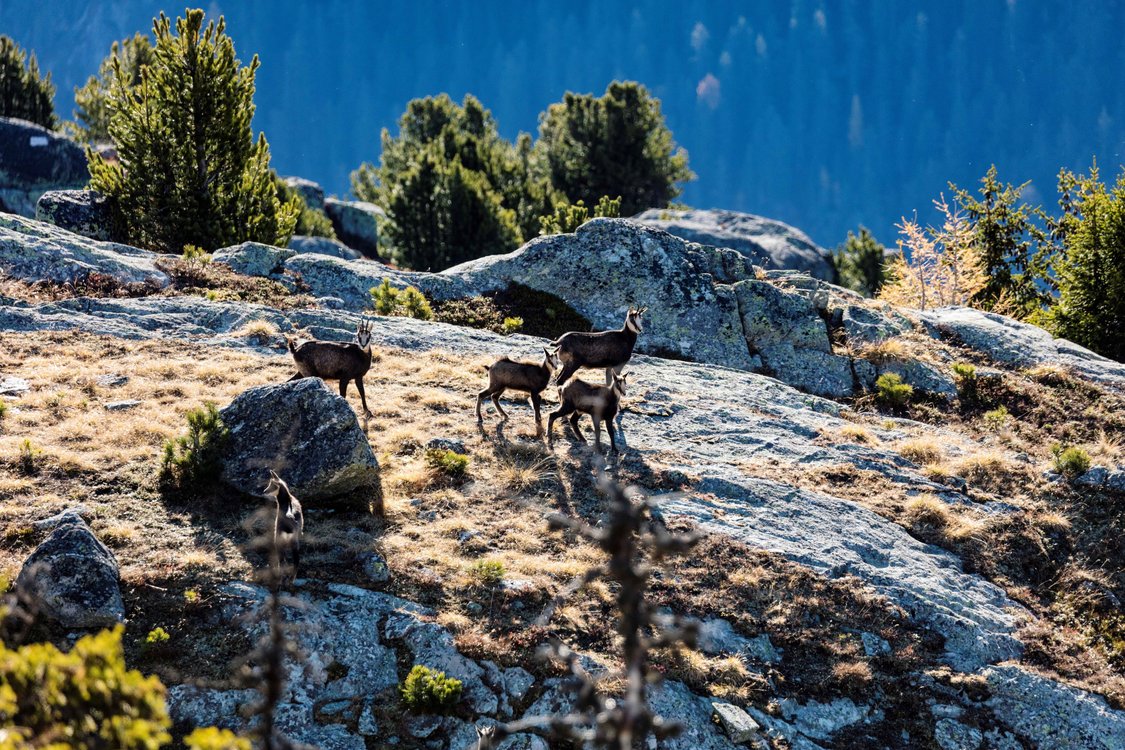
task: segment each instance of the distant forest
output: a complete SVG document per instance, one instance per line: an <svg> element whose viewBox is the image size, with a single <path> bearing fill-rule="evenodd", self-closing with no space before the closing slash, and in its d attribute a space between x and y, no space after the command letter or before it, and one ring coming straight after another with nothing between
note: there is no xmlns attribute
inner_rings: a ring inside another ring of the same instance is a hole
<svg viewBox="0 0 1125 750"><path fill-rule="evenodd" d="M900 217L918 209L923 220L931 219L931 202L950 180L968 188L995 162L1005 182L1034 181L1025 198L1054 208L1057 169L1086 169L1095 155L1107 176L1125 162L1125 89L1117 81L1125 65L1125 3L1086 1L1062 5L1044 0L957 0L942 2L743 2L557 3L549 0L472 4L452 2L373 3L366 0L243 2L224 0L203 4L209 15L225 14L242 60L261 55L255 126L267 133L277 170L318 180L330 192L347 193L349 171L379 157L378 130L394 126L410 98L446 91L457 100L470 91L492 110L505 137L536 129L538 114L567 90L600 93L611 79L638 79L662 99L667 120L699 179L688 186L681 200L693 206L727 208L761 214L796 224L828 247L862 223L890 246ZM0 29L36 53L59 87L55 105L61 117L70 117L73 88L94 73L113 41L149 27L159 10L181 15L184 6L139 0L95 4L79 0L5 0L0 6Z"/></svg>

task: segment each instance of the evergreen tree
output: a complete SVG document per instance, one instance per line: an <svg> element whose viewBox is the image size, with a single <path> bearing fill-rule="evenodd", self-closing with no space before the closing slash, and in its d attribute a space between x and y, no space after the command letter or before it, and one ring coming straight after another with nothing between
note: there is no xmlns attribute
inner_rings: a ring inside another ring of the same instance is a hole
<svg viewBox="0 0 1125 750"><path fill-rule="evenodd" d="M37 59L33 52L29 57L9 36L0 35L0 116L23 119L53 130L57 123L53 108L54 87L49 73L44 77L40 76Z"/></svg>
<svg viewBox="0 0 1125 750"><path fill-rule="evenodd" d="M110 54L100 65L97 74L90 77L84 86L75 88L75 115L77 122L76 134L79 140L88 143L105 143L110 141L108 102L112 79L119 66L128 89L141 83L141 71L144 66L151 64L154 58L152 43L148 36L138 33L132 37L112 44ZM119 60L119 65L114 63L115 59Z"/></svg>
<svg viewBox="0 0 1125 750"><path fill-rule="evenodd" d="M412 268L440 270L458 262L490 254L508 252L522 242L525 225L537 228L540 209L550 198L544 181L534 178L530 140L522 136L517 148L501 138L490 112L469 94L459 106L445 94L411 101L399 124L399 136L392 136L385 128L381 135L382 151L380 167L365 164L352 174L353 192L361 199L381 205L389 216L386 231L394 261Z"/></svg>
<svg viewBox="0 0 1125 750"><path fill-rule="evenodd" d="M537 146L545 160L551 185L572 203L583 200L586 205L594 205L603 195L622 196L622 214L629 216L646 209L664 207L681 193L681 183L695 178L688 166L688 153L675 145L671 132L665 124L659 101L651 96L645 87L635 82L612 82L602 97L567 93L562 102L551 105L540 117L540 139Z"/></svg>
<svg viewBox="0 0 1125 750"><path fill-rule="evenodd" d="M839 284L870 297L876 296L886 281L887 277L887 264L885 247L874 238L866 227L860 226L858 235L849 231L846 241L833 253L832 260L839 277Z"/></svg>
<svg viewBox="0 0 1125 750"><path fill-rule="evenodd" d="M1059 235L1063 242L1063 254L1054 267L1060 295L1056 307L1043 317L1052 332L1118 361L1125 361L1125 170L1118 178L1116 185L1111 190L1099 180L1099 172L1095 162L1088 175L1077 175L1065 169L1059 175L1059 189L1063 196Z"/></svg>
<svg viewBox="0 0 1125 750"><path fill-rule="evenodd" d="M1028 183L1020 185L1004 184L998 180L996 168L993 164L981 180L978 198L950 182L957 203L971 225L974 242L987 278L986 284L970 301L974 307L1001 312L1024 318L1051 303L1047 272L1053 248L1045 232L1036 222L1049 223L1045 213L1039 208L1020 202L1021 195Z"/></svg>
<svg viewBox="0 0 1125 750"><path fill-rule="evenodd" d="M88 149L92 188L110 196L121 228L130 243L176 253L189 244L210 250L250 240L286 246L292 233L299 209L295 202L280 203L270 164L270 150L263 134L255 142L252 130L254 80L259 61L256 54L248 66L240 65L223 19L203 25L203 10L190 10L176 22L175 34L165 14L154 21L155 45L152 62L142 69L140 83L132 87L120 57L113 57L112 94L106 99L110 137L117 146L118 161L110 162Z"/></svg>
<svg viewBox="0 0 1125 750"><path fill-rule="evenodd" d="M309 206L299 191L287 185L283 179L275 173L274 178L278 200L283 204L293 203L297 206L298 214L293 234L314 237L324 237L336 240L336 233L330 219L324 210Z"/></svg>

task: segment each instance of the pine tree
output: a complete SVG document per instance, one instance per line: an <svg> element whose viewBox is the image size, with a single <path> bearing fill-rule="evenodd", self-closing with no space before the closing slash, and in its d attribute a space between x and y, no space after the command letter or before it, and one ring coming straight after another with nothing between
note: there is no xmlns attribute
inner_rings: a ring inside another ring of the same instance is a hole
<svg viewBox="0 0 1125 750"><path fill-rule="evenodd" d="M53 108L54 87L49 73L44 77L40 76L37 59L33 52L29 57L9 36L0 35L0 116L23 119L53 130L57 123Z"/></svg>
<svg viewBox="0 0 1125 750"><path fill-rule="evenodd" d="M84 86L75 88L75 117L77 121L76 135L79 140L88 143L105 143L110 141L107 101L110 93L112 79L118 67L113 61L119 59L119 66L124 76L126 88L131 88L141 83L141 69L153 62L154 56L152 44L148 36L138 33L132 37L112 44L110 54L100 65L97 74L90 77Z"/></svg>
<svg viewBox="0 0 1125 750"><path fill-rule="evenodd" d="M509 252L523 240L522 226L537 226L539 211L550 199L544 181L536 181L530 162L532 151L529 139L522 137L515 148L501 137L490 112L469 94L459 106L443 94L411 101L399 123L399 136L392 136L385 128L381 135L382 151L380 167L364 164L352 174L353 192L361 199L381 205L389 216L386 231L394 261L412 268L440 270L458 262L490 254Z"/></svg>
<svg viewBox="0 0 1125 750"><path fill-rule="evenodd" d="M567 93L562 102L551 105L540 117L540 139L537 145L546 163L551 185L572 203L582 200L587 205L594 205L603 196L622 196L622 215L630 216L649 208L663 208L681 193L681 183L695 179L688 166L687 152L675 145L672 134L665 124L659 101L650 95L645 87L635 82L612 82L602 97Z"/></svg>
<svg viewBox="0 0 1125 750"><path fill-rule="evenodd" d="M987 280L984 286L970 301L974 307L1001 312L1024 318L1050 304L1051 300L1047 272L1054 247L1037 221L1045 226L1050 223L1042 209L1020 202L1021 195L1028 183L1020 185L1004 184L999 181L996 168L993 164L982 179L978 198L950 182L957 204L968 220Z"/></svg>
<svg viewBox="0 0 1125 750"><path fill-rule="evenodd" d="M858 236L850 231L844 244L837 248L832 258L841 285L870 297L876 296L886 281L887 275L886 248L874 238L866 227L860 226Z"/></svg>
<svg viewBox="0 0 1125 750"><path fill-rule="evenodd" d="M1059 189L1063 196L1059 235L1062 239L1064 251L1055 268L1060 295L1056 307L1042 317L1052 332L1118 361L1125 361L1125 170L1111 190L1099 180L1099 172L1095 162L1088 175L1077 175L1065 169L1059 175Z"/></svg>
<svg viewBox="0 0 1125 750"><path fill-rule="evenodd" d="M143 68L139 85L131 86L120 57L113 57L112 94L106 100L109 116L109 136L117 146L118 161L110 162L88 149L92 188L109 196L127 240L141 246L177 253L188 244L211 250L249 240L285 246L291 236L298 212L296 202L280 203L270 166L270 150L263 134L255 142L252 130L254 80L259 61L256 54L248 66L240 65L223 19L203 25L203 10L189 10L172 31L170 19L163 14L154 21L155 44L152 62Z"/></svg>

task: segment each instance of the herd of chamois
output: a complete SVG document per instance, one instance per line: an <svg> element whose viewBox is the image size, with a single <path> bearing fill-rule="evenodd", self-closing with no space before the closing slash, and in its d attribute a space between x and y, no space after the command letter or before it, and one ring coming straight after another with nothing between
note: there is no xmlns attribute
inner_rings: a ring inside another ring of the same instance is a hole
<svg viewBox="0 0 1125 750"><path fill-rule="evenodd" d="M517 361L505 356L486 367L489 383L476 397L476 412L478 423L482 422L481 405L489 397L504 420L508 418L498 399L507 390L528 392L534 412L537 436L543 436L541 412L542 393L553 381L558 388L560 407L548 416L547 435L549 440L555 419L568 418L578 438L586 443L578 423L582 414L589 414L594 424L596 449L601 452L601 425L605 424L613 453L617 452L613 423L626 387L624 368L631 358L647 307L630 307L621 329L598 332L568 332L544 348L542 363ZM338 381L340 395L346 398L348 384L354 381L359 392L365 421L374 415L367 406L363 381L372 364L372 331L370 322L360 321L354 342L307 341L297 346L291 338L287 345L298 371L289 380L311 377ZM277 507L274 541L280 555L292 557L292 577L296 576L299 559L303 517L300 503L280 477L271 470L269 482L263 494L275 501ZM604 369L606 385L594 385L573 377L578 369Z"/></svg>

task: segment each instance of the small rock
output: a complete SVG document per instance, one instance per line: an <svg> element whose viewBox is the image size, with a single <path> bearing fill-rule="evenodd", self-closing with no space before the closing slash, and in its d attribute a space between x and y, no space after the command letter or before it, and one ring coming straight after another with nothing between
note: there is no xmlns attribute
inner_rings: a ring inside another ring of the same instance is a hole
<svg viewBox="0 0 1125 750"><path fill-rule="evenodd" d="M407 731L411 736L421 739L426 738L433 734L442 723L441 717L430 715L421 715L408 717L404 723Z"/></svg>
<svg viewBox="0 0 1125 750"><path fill-rule="evenodd" d="M866 632L861 632L860 636L866 656L870 657L887 654L891 653L891 646L886 640L876 635Z"/></svg>
<svg viewBox="0 0 1125 750"><path fill-rule="evenodd" d="M373 552L365 552L358 557L365 575L370 581L377 583L383 583L390 579L390 572L385 558L377 553Z"/></svg>
<svg viewBox="0 0 1125 750"><path fill-rule="evenodd" d="M30 390L30 385L26 379L14 376L0 376L0 395L17 396L22 395Z"/></svg>
<svg viewBox="0 0 1125 750"><path fill-rule="evenodd" d="M780 653L773 645L768 635L763 633L753 638L748 640L743 650L744 653L761 662L769 664L775 664L780 663L781 659Z"/></svg>
<svg viewBox="0 0 1125 750"><path fill-rule="evenodd" d="M1075 479L1075 483L1080 485L1094 487L1099 487L1106 484L1109 475L1109 471L1104 467L1097 466L1088 470Z"/></svg>
<svg viewBox="0 0 1125 750"><path fill-rule="evenodd" d="M105 387L119 387L125 385L129 380L128 376L115 373L111 373L98 376L95 381L97 385Z"/></svg>
<svg viewBox="0 0 1125 750"><path fill-rule="evenodd" d="M339 701L334 701L324 704L320 709L321 713L329 715L339 714L347 710L351 706L351 702L346 700L341 700Z"/></svg>
<svg viewBox="0 0 1125 750"><path fill-rule="evenodd" d="M324 201L324 210L329 217L338 238L348 246L359 251L369 258L377 258L378 248L378 224L386 217L382 210L373 204L360 201L345 201L333 198L329 198Z"/></svg>
<svg viewBox="0 0 1125 750"><path fill-rule="evenodd" d="M480 535L480 531L473 529L466 529L458 533L458 542L463 545Z"/></svg>
<svg viewBox="0 0 1125 750"><path fill-rule="evenodd" d="M520 667L515 667L504 670L503 675L504 687L508 694L516 701L520 701L525 697L535 681L535 677L526 670Z"/></svg>
<svg viewBox="0 0 1125 750"><path fill-rule="evenodd" d="M113 222L108 200L104 195L92 190L52 190L44 193L37 201L35 212L37 220L53 224L61 228L92 239L106 241L113 239L111 229Z"/></svg>
<svg viewBox="0 0 1125 750"><path fill-rule="evenodd" d="M143 403L138 400L122 400L120 401L108 402L104 404L104 409L111 411L121 411L131 409Z"/></svg>
<svg viewBox="0 0 1125 750"><path fill-rule="evenodd" d="M337 240L325 237L316 237L295 235L290 240L288 248L300 254L313 253L351 260L362 257L360 253Z"/></svg>
<svg viewBox="0 0 1125 750"><path fill-rule="evenodd" d="M89 508L84 505L79 505L51 516L47 518L32 522L32 526L38 530L44 530L53 528L65 522L69 523L76 520L80 522L86 517L91 515Z"/></svg>
<svg viewBox="0 0 1125 750"><path fill-rule="evenodd" d="M1115 470L1109 472L1106 478L1105 485L1108 488L1120 492L1125 492L1125 471L1121 470Z"/></svg>
<svg viewBox="0 0 1125 750"><path fill-rule="evenodd" d="M359 717L357 725L357 730L361 735L368 736L378 736L379 730L374 714L373 702L369 699L364 705Z"/></svg>
<svg viewBox="0 0 1125 750"><path fill-rule="evenodd" d="M714 715L731 741L736 744L744 744L757 738L760 727L758 723L741 708L729 703L716 702L711 705Z"/></svg>
<svg viewBox="0 0 1125 750"><path fill-rule="evenodd" d="M426 442L425 448L428 450L434 449L447 450L462 454L466 454L466 448L464 442L458 439L440 438L433 438Z"/></svg>
<svg viewBox="0 0 1125 750"><path fill-rule="evenodd" d="M314 209L323 210L325 198L324 190L322 186L314 181L304 178L296 176L283 177L284 182L288 187L297 192L309 207Z"/></svg>
<svg viewBox="0 0 1125 750"><path fill-rule="evenodd" d="M938 720L934 727L934 735L936 743L944 750L977 750L983 741L983 734L974 727L967 726L949 718Z"/></svg>
<svg viewBox="0 0 1125 750"><path fill-rule="evenodd" d="M507 592L518 594L533 590L536 585L531 581L526 579L506 578L500 582L500 589Z"/></svg>
<svg viewBox="0 0 1125 750"><path fill-rule="evenodd" d="M68 628L93 628L109 626L124 621L124 606L119 586L119 568L113 554L99 541L78 514L67 514L48 537L26 560L17 578L16 587L35 599L41 613Z"/></svg>

